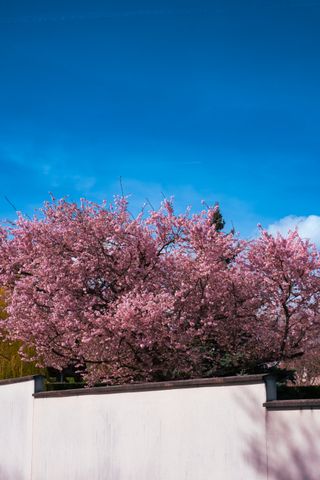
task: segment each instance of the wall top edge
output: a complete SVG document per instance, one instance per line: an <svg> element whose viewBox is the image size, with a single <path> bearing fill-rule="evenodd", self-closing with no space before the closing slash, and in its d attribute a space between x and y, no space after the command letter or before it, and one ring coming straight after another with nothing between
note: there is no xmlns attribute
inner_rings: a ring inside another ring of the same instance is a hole
<svg viewBox="0 0 320 480"><path fill-rule="evenodd" d="M320 409L320 398L316 399L303 399L281 400L274 400L266 402L262 405L268 409L266 410L288 410L311 409Z"/></svg>
<svg viewBox="0 0 320 480"><path fill-rule="evenodd" d="M13 384L18 383L30 381L34 380L34 381L38 380L42 380L44 377L41 375L31 375L27 376L15 378L5 379L0 380L0 386L5 385Z"/></svg>
<svg viewBox="0 0 320 480"><path fill-rule="evenodd" d="M263 383L271 376L267 374L261 374L257 375L244 375L225 377L204 378L200 379L180 380L160 382L136 383L113 386L91 387L90 388L50 391L45 391L33 394L35 398L48 398L72 396L107 394L111 394L148 391L161 390L192 388L220 386L242 385L251 384Z"/></svg>

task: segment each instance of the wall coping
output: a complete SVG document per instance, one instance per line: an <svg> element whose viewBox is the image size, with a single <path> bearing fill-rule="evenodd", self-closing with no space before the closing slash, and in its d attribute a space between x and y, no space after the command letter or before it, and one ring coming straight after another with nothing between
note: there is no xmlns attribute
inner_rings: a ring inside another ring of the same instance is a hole
<svg viewBox="0 0 320 480"><path fill-rule="evenodd" d="M30 376L16 377L18 378L1 379L0 382L0 386L2 385L6 385L11 384L24 382L38 379L39 378L45 378L41 375L28 375Z"/></svg>
<svg viewBox="0 0 320 480"><path fill-rule="evenodd" d="M320 398L316 399L302 399L280 400L274 400L266 402L262 405L268 409L266 410L288 410L311 409L320 409Z"/></svg>
<svg viewBox="0 0 320 480"><path fill-rule="evenodd" d="M87 395L112 394L137 392L163 390L192 388L225 386L254 384L263 383L268 384L273 377L268 374L261 374L257 375L242 375L226 377L203 378L199 379L181 380L160 382L138 383L127 384L123 385L94 387L77 389L50 391L41 391L34 394L34 398L50 398Z"/></svg>
<svg viewBox="0 0 320 480"><path fill-rule="evenodd" d="M34 389L35 393L42 391L43 391L44 385L44 381L45 377L42 375L30 375L28 376L20 377L0 380L0 387L5 385L9 385L19 383L30 381L34 381Z"/></svg>

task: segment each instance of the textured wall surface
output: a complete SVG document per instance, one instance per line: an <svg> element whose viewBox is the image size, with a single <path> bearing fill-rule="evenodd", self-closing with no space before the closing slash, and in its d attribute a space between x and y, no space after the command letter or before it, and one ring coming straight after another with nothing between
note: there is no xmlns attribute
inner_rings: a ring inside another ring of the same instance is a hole
<svg viewBox="0 0 320 480"><path fill-rule="evenodd" d="M283 409L276 411L268 411L267 435L268 443L268 480L320 480L320 409Z"/></svg>
<svg viewBox="0 0 320 480"><path fill-rule="evenodd" d="M72 392L45 392L32 395L38 388L38 379L28 378L0 383L0 480L320 480L320 400L276 401L274 385L260 375L243 380L217 379L175 383L153 386L147 385Z"/></svg>
<svg viewBox="0 0 320 480"><path fill-rule="evenodd" d="M33 395L34 391L34 380L30 379L19 383L5 384L0 384L0 480L30 480L31 476L32 440L33 407L34 403Z"/></svg>
<svg viewBox="0 0 320 480"><path fill-rule="evenodd" d="M266 471L259 471L250 464L250 444L256 438L265 438L265 410L262 406L266 396L264 383L254 385L240 385L140 392L60 398L41 398L35 400L33 480L54 480L58 479L79 480L97 479L120 480L206 480L211 478L217 480L255 480L266 477ZM252 406L256 412L254 416L249 413Z"/></svg>

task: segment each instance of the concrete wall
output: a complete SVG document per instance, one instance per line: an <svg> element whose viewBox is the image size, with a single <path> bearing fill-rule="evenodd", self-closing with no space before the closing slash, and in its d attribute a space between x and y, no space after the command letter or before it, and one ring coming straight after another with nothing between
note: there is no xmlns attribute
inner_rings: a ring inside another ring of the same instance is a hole
<svg viewBox="0 0 320 480"><path fill-rule="evenodd" d="M33 380L5 385L0 383L0 406L1 424L0 447L0 480L239 480L318 480L320 476L320 403L316 401L281 402L276 400L272 379L268 379L268 389L265 384L266 376L252 376L132 386L114 387L76 391L33 393L36 389Z"/></svg>
<svg viewBox="0 0 320 480"><path fill-rule="evenodd" d="M34 400L32 395L35 391L35 377L26 377L23 381L9 382L4 381L0 382L0 480L31 480L33 420L33 412Z"/></svg>
<svg viewBox="0 0 320 480"><path fill-rule="evenodd" d="M262 406L266 396L264 383L250 385L238 385L121 393L60 398L40 398L35 401L33 480L53 480L65 478L69 480L105 479L120 480L193 480L224 479L255 480L265 477L265 472L258 474L251 467L244 448L251 438L265 437L265 412ZM259 411L258 418L252 419L241 405L249 397Z"/></svg>
<svg viewBox="0 0 320 480"><path fill-rule="evenodd" d="M306 408L307 407L299 408L297 404L296 408L273 410L269 410L267 416L268 420L267 424L268 456L268 479L273 480L320 480L320 409Z"/></svg>

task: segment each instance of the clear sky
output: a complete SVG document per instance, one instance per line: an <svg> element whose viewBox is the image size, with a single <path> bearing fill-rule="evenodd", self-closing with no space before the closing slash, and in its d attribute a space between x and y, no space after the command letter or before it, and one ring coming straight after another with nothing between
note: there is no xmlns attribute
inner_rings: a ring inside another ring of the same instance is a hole
<svg viewBox="0 0 320 480"><path fill-rule="evenodd" d="M13 212L5 196L21 210L29 214L47 198L49 190L57 197L69 195L71 199L87 198L99 201L120 193L119 177L121 176L125 195L130 193L132 209L137 210L147 198L156 207L163 195L174 195L178 209L191 205L198 211L202 198L209 203L219 201L226 220L244 235L251 236L258 222L267 227L289 215L303 217L320 215L320 0L153 0L29 1L3 0L0 5L0 217L12 216Z"/></svg>

